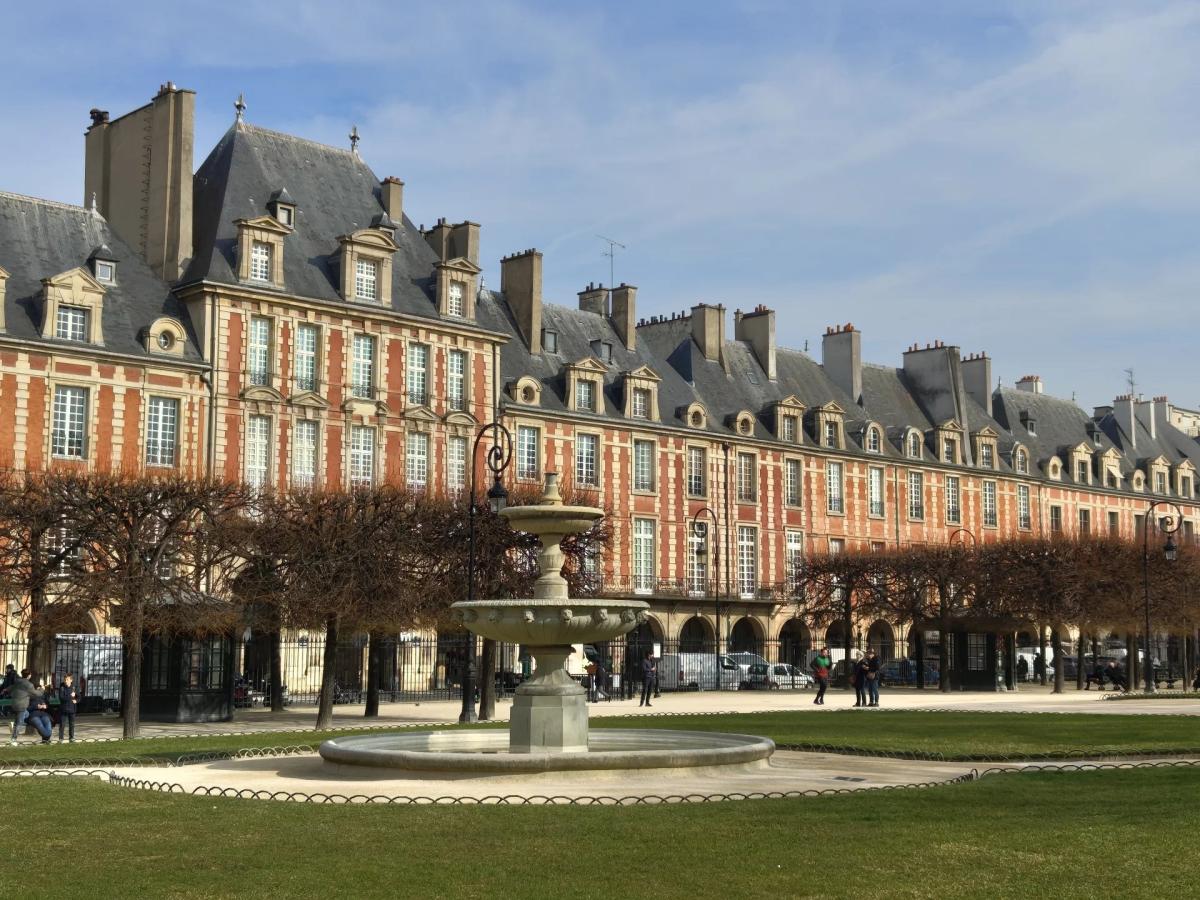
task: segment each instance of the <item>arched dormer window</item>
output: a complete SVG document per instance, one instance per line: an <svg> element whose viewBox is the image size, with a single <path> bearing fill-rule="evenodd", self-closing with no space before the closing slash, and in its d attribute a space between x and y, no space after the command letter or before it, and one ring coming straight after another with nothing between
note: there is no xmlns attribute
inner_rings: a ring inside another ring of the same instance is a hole
<svg viewBox="0 0 1200 900"><path fill-rule="evenodd" d="M865 447L868 453L881 453L882 445L882 438L880 429L873 425L869 425L866 430Z"/></svg>
<svg viewBox="0 0 1200 900"><path fill-rule="evenodd" d="M518 403L529 406L539 406L540 402L542 387L539 381L530 376L522 376L513 385L511 391L514 400Z"/></svg>
<svg viewBox="0 0 1200 900"><path fill-rule="evenodd" d="M1028 452L1023 448L1018 447L1014 453L1014 467L1017 472L1021 474L1029 474L1029 461Z"/></svg>
<svg viewBox="0 0 1200 900"><path fill-rule="evenodd" d="M920 432L914 430L909 432L907 440L907 457L914 459L920 459L922 456L922 449L923 441Z"/></svg>
<svg viewBox="0 0 1200 900"><path fill-rule="evenodd" d="M685 407L681 412L684 420L688 427L699 429L703 429L707 428L708 422L708 415L706 410L702 404L695 402Z"/></svg>

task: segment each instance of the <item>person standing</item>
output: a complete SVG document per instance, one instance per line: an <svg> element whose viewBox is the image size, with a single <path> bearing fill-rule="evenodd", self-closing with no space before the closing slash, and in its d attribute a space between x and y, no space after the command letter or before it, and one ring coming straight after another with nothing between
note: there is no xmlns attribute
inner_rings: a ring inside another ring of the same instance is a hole
<svg viewBox="0 0 1200 900"><path fill-rule="evenodd" d="M829 650L827 647L820 650L810 663L817 688L817 694L813 702L817 705L824 705L824 698L828 685L830 668L832 664Z"/></svg>
<svg viewBox="0 0 1200 900"><path fill-rule="evenodd" d="M856 698L855 707L863 707L867 706L866 692L866 661L865 657L860 657L854 662L852 671L851 680L855 688Z"/></svg>
<svg viewBox="0 0 1200 900"><path fill-rule="evenodd" d="M41 737L41 744L50 744L53 725L49 712L47 697L43 691L36 689L30 696L27 718L28 723Z"/></svg>
<svg viewBox="0 0 1200 900"><path fill-rule="evenodd" d="M642 690L640 706L651 707L650 700L657 674L657 669L652 650L647 650L642 663Z"/></svg>
<svg viewBox="0 0 1200 900"><path fill-rule="evenodd" d="M57 690L59 706L58 742L62 743L64 735L64 723L69 726L69 742L75 742L75 725L78 695L77 690L73 682L73 673L66 673L61 684Z"/></svg>
<svg viewBox="0 0 1200 900"><path fill-rule="evenodd" d="M879 706L879 679L880 661L873 649L868 648L864 669L867 705L874 707Z"/></svg>
<svg viewBox="0 0 1200 900"><path fill-rule="evenodd" d="M8 692L12 702L14 720L11 743L16 745L29 717L29 710L32 698L37 695L37 690L29 679L31 672L27 669L23 669L19 677L14 678L8 687Z"/></svg>

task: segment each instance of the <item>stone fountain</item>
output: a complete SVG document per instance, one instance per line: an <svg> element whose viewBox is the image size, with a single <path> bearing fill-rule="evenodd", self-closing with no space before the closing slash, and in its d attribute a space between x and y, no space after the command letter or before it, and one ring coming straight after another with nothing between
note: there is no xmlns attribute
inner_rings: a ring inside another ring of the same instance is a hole
<svg viewBox="0 0 1200 900"><path fill-rule="evenodd" d="M555 473L548 473L540 504L508 508L500 512L514 529L536 535L540 542L539 573L531 599L462 601L451 606L468 630L485 638L524 645L536 661L535 671L515 692L507 735L492 728L357 736L332 739L321 744L320 755L330 764L408 769L414 774L496 775L554 771L684 768L764 763L775 748L769 739L744 735L681 731L604 729L589 735L585 692L565 668L573 645L606 641L621 636L646 620L648 604L636 599L571 599L561 571L565 559L560 544L566 536L588 530L604 513L598 508L563 505Z"/></svg>

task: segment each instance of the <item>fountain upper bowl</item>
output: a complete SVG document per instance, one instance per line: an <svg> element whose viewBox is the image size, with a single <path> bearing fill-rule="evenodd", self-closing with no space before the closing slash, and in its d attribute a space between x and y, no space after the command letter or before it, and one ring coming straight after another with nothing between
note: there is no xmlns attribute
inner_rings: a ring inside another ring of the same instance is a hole
<svg viewBox="0 0 1200 900"><path fill-rule="evenodd" d="M585 532L592 527L593 523L604 516L603 510L592 507L544 504L509 507L501 511L500 515L505 518L513 529L533 534L562 535Z"/></svg>
<svg viewBox="0 0 1200 900"><path fill-rule="evenodd" d="M483 637L504 642L543 646L589 643L613 639L633 629L646 620L649 604L641 600L605 598L571 599L528 599L463 601L452 604L452 608L460 617L469 630Z"/></svg>

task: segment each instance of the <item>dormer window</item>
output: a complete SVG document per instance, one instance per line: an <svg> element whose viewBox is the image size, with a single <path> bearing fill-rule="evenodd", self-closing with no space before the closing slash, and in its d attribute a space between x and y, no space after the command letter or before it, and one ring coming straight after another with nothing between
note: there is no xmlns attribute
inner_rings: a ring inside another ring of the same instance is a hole
<svg viewBox="0 0 1200 900"><path fill-rule="evenodd" d="M918 459L922 458L922 439L920 434L914 431L909 434L908 439L907 453L909 458Z"/></svg>
<svg viewBox="0 0 1200 900"><path fill-rule="evenodd" d="M1085 460L1081 460L1077 462L1077 482L1081 484L1088 484L1090 481L1090 468L1088 462Z"/></svg>
<svg viewBox="0 0 1200 900"><path fill-rule="evenodd" d="M463 317L465 311L463 283L458 281L452 281L448 287L447 314L456 317Z"/></svg>
<svg viewBox="0 0 1200 900"><path fill-rule="evenodd" d="M378 289L379 267L375 260L360 258L355 260L355 297L361 300L374 301L378 299Z"/></svg>
<svg viewBox="0 0 1200 900"><path fill-rule="evenodd" d="M114 255L106 244L102 244L93 250L88 260L93 274L97 281L103 284L111 284L116 282L116 260Z"/></svg>
<svg viewBox="0 0 1200 900"><path fill-rule="evenodd" d="M790 443L795 443L798 430L797 417L792 415L786 415L782 417L781 432L781 436L783 441Z"/></svg>
<svg viewBox="0 0 1200 900"><path fill-rule="evenodd" d="M945 463L955 463L957 459L957 442L951 438L944 438L942 442L942 461Z"/></svg>
<svg viewBox="0 0 1200 900"><path fill-rule="evenodd" d="M868 428L866 436L866 451L873 453L880 453L882 442L880 432L878 428L872 426Z"/></svg>
<svg viewBox="0 0 1200 900"><path fill-rule="evenodd" d="M1055 480L1059 480L1061 473L1061 464L1056 460L1051 460L1048 466L1048 473L1049 477Z"/></svg>
<svg viewBox="0 0 1200 900"><path fill-rule="evenodd" d="M830 448L838 448L838 429L836 421L825 421L823 429L823 446Z"/></svg>
<svg viewBox="0 0 1200 900"><path fill-rule="evenodd" d="M89 325L90 310L84 308L62 304L57 307L55 334L57 339L83 342L87 341L90 332Z"/></svg>
<svg viewBox="0 0 1200 900"><path fill-rule="evenodd" d="M551 353L558 353L558 337L557 332L545 329L542 329L541 337L542 348L544 352Z"/></svg>
<svg viewBox="0 0 1200 900"><path fill-rule="evenodd" d="M1158 494L1167 494L1167 484L1166 473L1160 470L1154 473L1154 492Z"/></svg>
<svg viewBox="0 0 1200 900"><path fill-rule="evenodd" d="M1024 449L1018 448L1014 454L1014 466L1017 472L1023 474L1028 474L1029 470L1028 454Z"/></svg>
<svg viewBox="0 0 1200 900"><path fill-rule="evenodd" d="M253 241L251 250L250 275L251 280L269 282L271 278L273 255L273 248L269 243L258 241Z"/></svg>
<svg viewBox="0 0 1200 900"><path fill-rule="evenodd" d="M159 333L156 342L159 349L163 351L171 351L176 343L175 336L170 332L165 330Z"/></svg>
<svg viewBox="0 0 1200 900"><path fill-rule="evenodd" d="M290 228L295 228L295 204L291 197L285 189L274 191L267 204L269 212L280 224Z"/></svg>
<svg viewBox="0 0 1200 900"><path fill-rule="evenodd" d="M1028 412L1021 412L1019 417L1021 423L1025 428L1028 434L1032 435L1036 435L1036 419L1031 416Z"/></svg>
<svg viewBox="0 0 1200 900"><path fill-rule="evenodd" d="M612 353L613 345L609 342L605 342L597 340L591 342L591 348L594 355L606 364L612 363Z"/></svg>
<svg viewBox="0 0 1200 900"><path fill-rule="evenodd" d="M589 379L581 379L576 382L576 410L593 412L596 411L596 386L595 382Z"/></svg>
<svg viewBox="0 0 1200 900"><path fill-rule="evenodd" d="M294 218L295 214L293 208L288 206L282 206L277 209L276 217L280 223L289 227L294 227Z"/></svg>
<svg viewBox="0 0 1200 900"><path fill-rule="evenodd" d="M95 268L95 272L97 280L104 283L113 283L115 280L115 264L108 261L96 261Z"/></svg>
<svg viewBox="0 0 1200 900"><path fill-rule="evenodd" d="M980 465L984 468L992 469L995 468L993 444L988 443L984 443L980 445Z"/></svg>
<svg viewBox="0 0 1200 900"><path fill-rule="evenodd" d="M646 388L634 388L631 400L631 417L641 419L648 419L650 416L650 390Z"/></svg>

